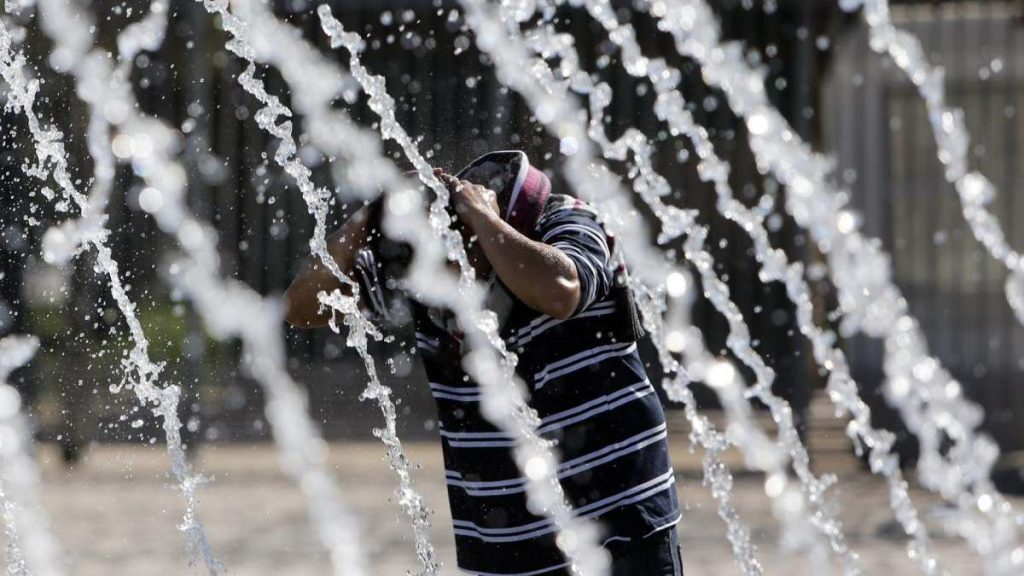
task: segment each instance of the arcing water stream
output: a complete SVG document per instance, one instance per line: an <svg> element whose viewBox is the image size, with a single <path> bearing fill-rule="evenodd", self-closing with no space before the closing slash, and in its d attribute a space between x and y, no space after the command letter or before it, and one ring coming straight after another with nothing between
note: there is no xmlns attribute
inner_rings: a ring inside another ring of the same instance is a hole
<svg viewBox="0 0 1024 576"><path fill-rule="evenodd" d="M31 431L22 411L21 394L7 381L12 371L28 363L39 346L34 338L22 336L7 336L0 340L0 514L3 518L7 544L8 576L58 576L66 572L58 559L57 547L37 496L39 473L31 451L32 441Z"/></svg>
<svg viewBox="0 0 1024 576"><path fill-rule="evenodd" d="M503 26L501 22L516 18L526 21L531 12L504 5L506 9L500 16L482 1L464 0L468 22L476 33L478 45L490 55L503 82L521 93L539 119L546 125L551 133L562 139L564 153L566 144L570 141L571 152L567 153L567 174L578 196L595 202L608 216L605 224L623 240L623 251L634 270L638 269L639 254L647 254L643 260L656 259L657 250L644 245L643 236L633 227L626 233L614 220L624 212L606 207L609 198L629 202L615 181L594 175L609 173L591 152L584 115L554 78L550 70L541 62L531 60L517 29ZM753 369L758 380L752 392L770 407L780 430L779 443L792 458L808 499L817 507L813 516L820 530L829 537L836 552L846 557L847 572L856 573L856 556L848 549L839 524L831 516L824 504L823 493L829 482L818 479L810 472L808 455L796 431L788 404L771 393L772 372L751 347L749 334L741 313L730 300L728 287L715 276L712 259L702 247L703 233L685 218L685 212L674 211L675 220L666 227L669 235L687 232L686 257L694 262L704 281L706 293L713 304L728 320L730 329L727 345L743 362ZM663 214L670 211L659 205L654 212ZM502 30L502 41L494 38ZM552 111L545 121L544 110ZM524 70L531 72L527 76L518 72ZM566 77L575 78L573 70Z"/></svg>
<svg viewBox="0 0 1024 576"><path fill-rule="evenodd" d="M964 397L961 385L930 355L917 321L908 313L906 301L891 280L890 261L877 243L860 234L856 217L845 206L847 197L830 181L831 162L811 151L768 100L762 76L745 61L739 44L722 44L716 17L704 0L671 0L651 2L645 0L639 3L657 19L659 28L673 35L678 51L700 64L706 83L723 90L733 110L745 120L751 146L760 165L788 188L786 210L809 232L820 250L828 256L830 277L840 294L844 334L862 333L886 341L887 400L900 411L905 423L922 444L917 476L925 486L940 493L957 507L958 513L950 524L986 558L986 567L992 574L1015 574L1024 563L1024 550L1019 543L1020 517L992 485L990 474L999 450L991 439L977 431L982 416L979 408ZM953 447L943 451L943 439L951 441Z"/></svg>
<svg viewBox="0 0 1024 576"><path fill-rule="evenodd" d="M596 531L572 515L561 494L560 486L553 476L557 462L545 443L535 432L535 419L523 403L520 382L513 383L514 357L509 356L496 332L496 325L483 308L483 290L475 283L459 237L450 230L450 221L444 207L448 192L441 187L428 221L417 220L415 192L409 192L386 204L385 233L409 240L416 246L432 245L431 238L444 238L445 251L418 251L409 280L411 286L422 299L454 309L474 351L466 360L466 369L481 385L483 392L482 408L485 414L519 441L516 448L517 460L521 468L533 471L528 477L528 494L536 509L552 515L563 536L559 541L568 555L580 557L578 564L584 573L596 573L604 562L603 550L586 545L596 538ZM326 150L340 150L343 157L353 158L380 150L380 144L355 148L370 139L347 122L336 118L329 125L342 132L318 132L319 137L330 141ZM375 182L367 182L369 189L380 187L389 190L408 188L392 164L379 156L369 159L365 165L376 167L377 171L365 173ZM404 133L389 112L382 85L365 76L372 104L382 115L382 134L400 137ZM295 74L285 73L286 80L302 77L303 63L285 58L273 61L283 70L293 70ZM451 285L443 264L449 259L461 263L462 273L457 287ZM329 13L321 11L321 18L328 33L340 33ZM309 53L309 49L292 43L293 50L276 51L277 54ZM241 19L233 30L237 38L243 37L245 20ZM395 210L401 213L401 224L396 226L393 218ZM304 102L317 108L315 98ZM235 6L244 10L245 4L240 3ZM494 356L492 346L500 353Z"/></svg>
<svg viewBox="0 0 1024 576"><path fill-rule="evenodd" d="M955 186L964 216L976 240L988 250L991 256L1002 264L1009 272L1005 288L1007 299L1020 322L1024 324L1024 257L1010 246L996 216L987 208L995 199L998 190L988 178L979 172L970 170L969 162L970 136L965 125L963 111L948 104L945 83L945 71L940 67L931 65L919 40L911 34L894 26L888 0L839 0L839 4L845 11L854 12L861 10L869 29L869 42L873 50L888 57L916 87L927 109L938 151L938 158L946 166L946 179Z"/></svg>
<svg viewBox="0 0 1024 576"><path fill-rule="evenodd" d="M634 188L663 225L658 241L664 243L685 234L684 255L696 267L716 309L728 319L730 327L729 347L754 373L757 381L752 394L773 407L773 413L781 416L790 409L770 392L774 374L750 345L750 336L738 308L730 299L727 285L716 275L714 260L703 247L706 229L697 224L693 213L681 211L665 204L661 198L670 188L666 180L653 169L651 147L645 136L637 130L627 131L619 141L611 142L604 131L604 109L610 101L610 88L606 85L594 86L587 76L578 70L578 58L567 36L555 36L550 27L539 27L527 32L534 50L547 59L559 54L565 70L561 71L573 91L590 96L591 117L588 131L592 140L600 146L606 159L626 160L632 152L631 172L634 176ZM822 496L824 485L810 473L807 456L798 439L795 446L782 439L776 444L766 441L746 411L747 401L732 402L735 389L732 381L716 387L726 407L736 407L728 413L735 418L731 424L747 432L737 436L747 442L741 446L753 468L764 470L769 478L766 487L769 496L779 503L793 501L787 489L787 460L793 456L804 491L815 508L815 515L823 532L832 534L832 546L845 556L848 570L855 571L856 564ZM624 52L637 54L624 65L639 75L647 69L659 92L666 91L679 72L667 70L663 62L646 62L633 40ZM793 534L807 524L807 514L801 509L787 511L781 504L778 508L787 533L783 536L797 541L808 540L808 535ZM609 35L621 44L631 36L631 29L619 29L612 12L590 3L592 13L600 20L600 15L607 14L616 25ZM704 178L714 178L716 172L727 177L728 165L720 161L702 165L700 172ZM540 60L533 65L533 70L543 70L544 64ZM554 77L549 71L537 76L542 80ZM549 92L558 93L554 86L546 85ZM791 439L796 430L789 424ZM510 30L510 36L516 37L518 30ZM782 425L780 434L788 428Z"/></svg>
<svg viewBox="0 0 1024 576"><path fill-rule="evenodd" d="M396 428L396 412L390 389L381 384L374 360L367 351L368 337L380 338L376 328L369 323L358 309L359 288L341 269L326 250L326 221L329 210L330 193L312 183L310 171L297 156L297 147L291 133L291 122L277 124L279 117L290 117L292 112L274 96L267 93L261 80L255 77L256 52L251 43L249 25L246 20L229 11L228 2L203 2L208 12L220 14L226 30L232 35L228 49L248 62L246 70L238 79L243 88L265 106L256 113L258 126L281 141L274 158L297 183L310 212L316 219L314 235L310 242L312 252L353 294L348 296L338 289L331 294L320 293L321 304L341 314L349 332L346 343L359 354L369 377L369 383L362 396L378 402L385 420L385 426L374 431L386 446L389 463L399 477L398 500L412 521L417 551L424 574L436 574L438 569L433 548L428 538L429 513L421 497L412 486L409 461L405 455ZM325 82L326 94L346 83L343 75L335 74L326 76L338 83ZM255 7L251 13L265 23L268 17L263 8ZM260 31L274 35L274 27L264 25ZM288 48L287 32L280 38ZM274 46L269 52L285 55ZM339 329L332 317L331 329ZM244 15L247 4L239 3Z"/></svg>
<svg viewBox="0 0 1024 576"><path fill-rule="evenodd" d="M752 347L749 331L704 245L706 233L694 214L663 203L667 182L653 169L651 143L636 129L613 142L603 130L603 117L610 91L579 68L571 37L555 35L549 21L561 1L506 1L460 0L479 48L492 59L499 79L524 97L536 119L560 140L567 178L578 194L602 209L637 277L638 298L669 378L664 383L670 399L683 402L693 441L705 448L704 477L718 503L737 562L745 574L762 574L748 530L731 502L732 477L719 456L735 441L751 466L767 473L766 489L788 539L815 552L818 538L809 525L825 536L848 574L858 573L858 562L824 496L831 478L814 476L787 403L771 392L774 374ZM321 303L339 313L349 330L347 343L361 354L371 381L364 396L377 399L386 421L379 433L399 480L399 500L411 520L423 575L439 570L427 534L428 510L413 486L395 426L396 410L367 350L368 338L380 336L357 310L358 288L327 254L325 238L331 192L315 186L298 155L290 110L256 78L256 62L275 66L291 88L293 103L306 120L306 135L322 152L338 156L355 186L348 197L367 198L379 189L387 191L385 233L419 247L407 283L426 302L453 308L473 348L465 367L482 388L484 414L517 441L516 458L528 481L531 505L549 516L560 533L559 543L579 574L603 575L608 565L594 525L573 514L554 475L558 461L541 438L514 373L515 357L506 351L445 209L448 194L397 119L383 80L361 64L362 41L321 6L318 16L333 46L346 48L353 77L330 62L256 0L202 2L232 36L227 47L248 63L239 83L264 106L255 116L260 127L281 141L274 158L296 182L317 223L311 249L352 293L321 294ZM287 471L308 490L315 525L339 575L365 573L357 523L339 502L323 460L323 448L300 391L285 371L278 310L242 284L218 277L215 231L188 214L183 200L187 174L173 158L179 147L175 130L138 112L127 77L134 54L161 44L169 4L156 0L145 18L119 35L119 66L112 67L82 15L59 0L40 0L40 26L56 41L53 64L75 75L80 97L93 108L86 140L96 168L88 196L72 185L60 133L43 125L32 108L39 85L29 81L5 23L0 24L0 71L10 90L9 106L26 113L40 163L28 173L46 181L50 167L63 195L83 214L48 233L45 249L52 259L67 260L87 245L95 249L136 345L125 363L127 384L162 417L175 473L186 496L185 529L213 572L218 569L194 514L196 485L180 447L176 386L156 387L160 366L149 359L146 339L108 248L104 214L115 168L110 134L148 140L147 154L137 154L160 227L174 236L187 256L173 267L168 280L191 299L217 337L241 336L250 369L269 393L267 410ZM1016 574L1024 562L1019 540L1021 518L994 489L988 476L999 450L977 429L981 414L927 349L916 323L890 277L889 262L877 244L862 237L840 191L830 181L828 163L803 144L765 97L763 82L735 44L722 44L714 15L703 0L637 1L676 40L677 51L700 64L706 83L724 90L734 111L744 119L759 164L790 188L786 208L829 258L831 279L839 291L844 333L860 332L885 340L888 397L923 443L919 479L958 507L952 524L984 557L990 574ZM818 327L803 268L771 246L761 209L749 209L733 197L728 165L717 156L707 134L686 110L676 69L644 56L631 27L620 23L607 0L580 2L620 50L627 73L650 80L658 94L656 113L676 135L686 136L699 156L699 176L714 185L718 211L749 233L762 281L783 283L819 365L829 372L828 391L839 412L851 416L846 435L869 451L872 470L886 479L894 514L911 539L907 550L927 574L940 572L926 531L908 495L889 434L875 428L833 334ZM1024 294L1020 260L985 207L994 189L986 179L966 168L966 134L956 112L946 106L939 72L928 67L918 44L892 25L885 0L865 2L874 49L888 53L919 87L932 115L940 150L976 237L1011 271L1006 293L1019 315ZM684 255L696 267L706 296L730 324L729 349L755 374L754 386L745 392L735 367L710 355L686 320L693 282L647 240L647 226L632 208L632 199L594 150L607 160L628 161L633 188L660 220L662 243L684 236ZM688 384L695 379L714 384L730 422L730 436L723 435L698 411ZM397 141L421 180L438 196L428 213L416 188L382 152L381 137ZM332 101L355 99L357 83L380 119L379 136L353 123ZM771 441L752 420L750 398L765 402L780 430ZM544 10L539 26L521 32L538 7ZM444 272L449 259L462 265L458 280ZM587 96L590 111L579 105L568 90ZM792 464L800 489L790 486L786 468ZM114 102L113 120L98 108ZM842 6L855 10L862 2L846 0ZM46 552L36 565L54 565ZM557 73L544 61L558 56Z"/></svg>
<svg viewBox="0 0 1024 576"><path fill-rule="evenodd" d="M326 448L309 416L305 395L287 373L280 329L280 310L275 303L267 302L240 282L219 278L216 232L190 215L185 205L186 172L173 157L179 149L178 134L159 120L141 115L124 75L111 77L109 67L100 67L98 73L83 78L82 85L92 88L91 99L123 112L117 123L118 136L147 144L139 147L147 152L132 155L148 187L145 192L152 196L146 204L164 231L174 237L188 256L172 265L169 275L172 284L191 299L206 321L211 333L220 338L240 337L245 345L244 361L267 393L267 415L281 452L282 467L309 494L311 515L321 540L329 551L338 574L361 574L365 572L357 522L339 501L331 476L325 467ZM104 111L96 110L91 119L91 151L111 146ZM200 544L210 572L217 571L217 565L203 539ZM129 42L118 42L122 46L153 45L152 37L139 38ZM187 514L186 528L199 525L191 509ZM160 30L146 27L126 30L148 30L148 34L160 34ZM101 209L93 218L92 222L103 222ZM93 59L101 64L106 61L100 53ZM81 17L71 17L72 23Z"/></svg>
<svg viewBox="0 0 1024 576"><path fill-rule="evenodd" d="M121 384L132 390L142 405L151 406L154 414L161 419L174 474L187 505L182 528L189 536L189 546L193 554L201 551L211 572L216 572L217 562L210 551L201 527L195 516L196 490L205 479L191 473L181 441L180 431L182 424L178 415L180 388L176 385L160 386L156 384L163 365L150 360L149 344L137 315L136 306L129 296L121 280L119 268L106 241L109 233L90 198L76 189L70 174L61 134L56 128L43 125L33 108L39 88L37 81L27 79L23 73L25 59L12 46L12 38L5 23L0 20L0 71L9 89L8 106L25 114L34 143L38 163L34 166L24 165L28 174L44 182L52 175L64 197L61 205L73 204L81 211L82 217L70 226L50 229L44 239L44 256L51 261L66 261L88 246L96 251L98 269L107 276L112 295L129 328L134 346L122 363L125 373ZM57 22L63 13L57 4Z"/></svg>
<svg viewBox="0 0 1024 576"><path fill-rule="evenodd" d="M677 86L682 74L659 59L651 60L645 57L631 26L621 25L607 0L588 0L585 4L588 11L607 31L610 39L621 48L624 67L633 76L649 78L657 94L656 113L677 134L687 136L700 160L698 171L702 179L711 183L718 196L717 210L726 218L735 222L751 237L755 258L761 266L759 274L763 281L784 283L787 293L797 309L797 319L801 332L811 340L814 355L820 366L829 370L828 391L839 412L853 416L846 431L856 446L866 445L871 452L872 470L886 477L895 514L906 532L913 537L907 550L927 574L939 571L937 561L930 550L928 534L907 494L907 486L891 448L893 443L891 434L872 427L870 410L860 398L843 353L834 346L835 336L817 327L813 320L813 307L810 288L803 279L803 266L789 262L784 252L772 248L762 213L747 207L734 198L729 180L729 166L718 157L705 130L694 121ZM562 75L572 80L568 83L575 91L590 96L590 135L603 146L606 158L625 159L631 151L639 174L651 172L651 146L640 131L630 129L616 142L609 142L603 131L603 113L610 101L610 88L606 85L593 86L586 75L574 73L576 66L572 66ZM655 174L646 178L648 183L638 188L658 215L668 212L659 198L667 183ZM579 61L571 47L572 38L566 34L555 38L538 30L535 35L547 39L548 56L562 46L563 60ZM663 226L675 228L669 221Z"/></svg>
<svg viewBox="0 0 1024 576"><path fill-rule="evenodd" d="M504 347L494 322L488 320L485 333L478 337L478 346L495 347L505 363L506 377L495 380L503 366L495 366L484 369L491 382L481 383L483 411L499 428L517 440L516 461L522 463L521 472L535 482L536 486L528 495L557 525L562 549L574 567L584 574L597 573L605 569L604 554L595 538L579 536L597 534L597 530L574 517L561 491L556 474L558 469L556 459L536 430L536 417L528 407L521 387L512 382L515 359ZM368 96L370 109L381 119L379 129L383 138L397 141L405 156L414 167L419 178L436 196L430 207L430 223L437 240L441 240L447 251L447 259L458 264L460 272L460 292L474 294L477 301L458 302L454 308L462 324L482 325L482 295L460 235L453 230L451 217L447 208L450 202L449 191L433 172L432 167L420 153L412 139L396 120L395 102L387 92L384 77L371 75L359 60L365 46L358 34L347 32L325 5L318 10L323 30L331 40L332 47L344 47L349 53L349 68ZM538 457L553 464L538 475L530 465L530 459ZM500 385L514 392L515 398L505 398L493 393ZM430 276L444 275L444 268L437 268Z"/></svg>

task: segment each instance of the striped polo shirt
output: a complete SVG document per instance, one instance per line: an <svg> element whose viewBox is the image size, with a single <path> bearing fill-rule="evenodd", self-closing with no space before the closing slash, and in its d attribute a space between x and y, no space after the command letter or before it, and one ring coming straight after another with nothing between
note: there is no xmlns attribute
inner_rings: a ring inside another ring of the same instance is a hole
<svg viewBox="0 0 1024 576"><path fill-rule="evenodd" d="M639 539L676 524L680 515L666 441L666 423L660 401L647 377L634 340L620 329L626 303L616 287L614 245L592 208L573 197L552 194L530 236L563 251L577 266L582 300L570 319L558 320L535 311L517 299L498 280L493 281L489 305L502 319L501 336L519 358L517 373L528 386L529 404L541 418L539 434L555 442L561 462L557 474L575 514L600 522L605 542ZM459 568L473 575L567 575L567 562L555 544L555 526L550 519L532 514L527 507L525 484L512 456L513 439L496 428L479 413L480 389L462 370L463 340L451 313L411 302L417 345L437 407ZM384 300L379 261L366 249L357 258L355 269L374 309Z"/></svg>

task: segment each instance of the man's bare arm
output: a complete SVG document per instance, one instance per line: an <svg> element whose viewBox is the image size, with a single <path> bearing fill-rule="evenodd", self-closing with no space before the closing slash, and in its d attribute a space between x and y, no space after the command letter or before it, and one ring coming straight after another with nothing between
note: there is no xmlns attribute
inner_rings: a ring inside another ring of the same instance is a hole
<svg viewBox="0 0 1024 576"><path fill-rule="evenodd" d="M533 309L558 319L567 319L577 310L581 297L581 288L577 269L572 260L557 248L530 239L501 219L493 192L483 187L445 175L444 179L453 190L453 201L460 218L472 229L487 258L503 283L522 301Z"/></svg>
<svg viewBox="0 0 1024 576"><path fill-rule="evenodd" d="M316 328L326 326L331 318L331 311L321 311L317 296L320 291L330 292L336 289L348 290L315 255L309 257L285 293L284 297L285 311L285 321L298 328ZM344 274L350 274L356 255L361 247L365 244L367 233L368 208L364 207L351 216L339 229L327 238L327 250Z"/></svg>

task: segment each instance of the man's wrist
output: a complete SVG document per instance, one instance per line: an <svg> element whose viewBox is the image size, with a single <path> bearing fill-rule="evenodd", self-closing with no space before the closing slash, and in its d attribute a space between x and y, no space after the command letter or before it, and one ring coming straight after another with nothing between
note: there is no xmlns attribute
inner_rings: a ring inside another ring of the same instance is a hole
<svg viewBox="0 0 1024 576"><path fill-rule="evenodd" d="M484 232L495 230L501 220L499 215L487 207L474 208L464 211L466 225L478 235L482 235Z"/></svg>

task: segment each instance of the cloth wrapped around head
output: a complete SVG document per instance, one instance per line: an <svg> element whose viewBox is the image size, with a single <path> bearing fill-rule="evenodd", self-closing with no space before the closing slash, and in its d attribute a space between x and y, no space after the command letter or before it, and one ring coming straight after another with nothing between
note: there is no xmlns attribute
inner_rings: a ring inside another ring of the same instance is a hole
<svg viewBox="0 0 1024 576"><path fill-rule="evenodd" d="M551 183L548 177L540 170L530 165L527 155L521 151L508 150L492 152L479 157L457 173L457 177L487 187L498 194L498 202L502 212L502 218L521 233L528 234L535 226L551 193Z"/></svg>
<svg viewBox="0 0 1024 576"><path fill-rule="evenodd" d="M543 172L532 166L525 152L508 150L492 152L479 157L458 172L455 177L487 187L496 193L503 219L521 233L528 235L535 226L551 193L551 182ZM357 256L356 266L359 270L358 277L364 293L375 304L373 308L378 315L387 318L398 293L399 280L405 275L413 255L412 246L387 239L381 232L383 213L383 196L369 205L369 230L367 246ZM417 178L419 173L413 171L405 173L408 178ZM377 282L367 283L367 278L374 278Z"/></svg>
<svg viewBox="0 0 1024 576"><path fill-rule="evenodd" d="M520 151L496 151L479 157L457 173L456 177L485 187L495 192L503 220L525 236L531 237L551 195L551 181L543 172L530 165L527 155ZM369 245L358 256L356 266L363 289L379 315L393 319L390 310L397 294L398 280L404 276L412 256L412 247L405 244L396 244L379 233L383 203L378 199L371 206ZM627 271L620 255L615 255L617 263L613 290L615 299L619 302L619 336L622 341L639 340L645 333L632 293ZM409 177L417 176L414 171Z"/></svg>

